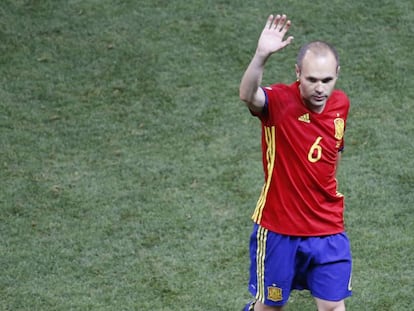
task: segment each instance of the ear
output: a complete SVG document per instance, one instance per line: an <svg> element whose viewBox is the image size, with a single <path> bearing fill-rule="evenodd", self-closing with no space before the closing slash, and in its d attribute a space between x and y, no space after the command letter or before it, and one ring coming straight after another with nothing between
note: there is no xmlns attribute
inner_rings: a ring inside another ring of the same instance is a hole
<svg viewBox="0 0 414 311"><path fill-rule="evenodd" d="M336 75L338 78L340 71L340 66L338 66L336 71Z"/></svg>
<svg viewBox="0 0 414 311"><path fill-rule="evenodd" d="M299 82L300 76L300 69L298 65L296 63L295 65L295 70L297 79Z"/></svg>

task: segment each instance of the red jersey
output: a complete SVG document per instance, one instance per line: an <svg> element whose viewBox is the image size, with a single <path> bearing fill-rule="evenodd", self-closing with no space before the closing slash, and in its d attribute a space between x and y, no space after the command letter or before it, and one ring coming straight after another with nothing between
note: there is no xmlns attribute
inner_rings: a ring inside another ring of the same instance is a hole
<svg viewBox="0 0 414 311"><path fill-rule="evenodd" d="M291 85L277 84L264 88L267 102L267 111L259 116L262 124L262 142L263 164L265 183L252 218L255 222L272 231L280 234L296 236L321 236L339 233L344 231L344 196L337 192L337 183L335 175L338 153L343 147L344 142L343 137L350 104L347 96L342 91L334 90L328 100L322 114L314 113L303 104L297 82Z"/></svg>

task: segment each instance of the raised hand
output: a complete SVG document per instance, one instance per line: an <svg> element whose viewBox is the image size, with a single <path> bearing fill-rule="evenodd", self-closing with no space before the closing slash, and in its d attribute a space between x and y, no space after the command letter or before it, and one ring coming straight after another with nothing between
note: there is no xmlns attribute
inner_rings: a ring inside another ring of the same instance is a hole
<svg viewBox="0 0 414 311"><path fill-rule="evenodd" d="M286 15L270 15L267 20L266 24L260 36L258 43L257 49L257 53L262 55L267 56L278 51L289 45L292 41L294 37L290 36L286 39L284 38L291 25L291 21L287 19Z"/></svg>
<svg viewBox="0 0 414 311"><path fill-rule="evenodd" d="M292 23L287 19L286 15L270 15L262 32L259 39L256 51L250 63L243 76L240 84L239 93L240 99L246 103L250 110L259 113L263 111L263 107L267 101L264 93L260 86L262 79L265 64L269 56L274 53L290 44L294 38L290 35L286 40L284 38Z"/></svg>

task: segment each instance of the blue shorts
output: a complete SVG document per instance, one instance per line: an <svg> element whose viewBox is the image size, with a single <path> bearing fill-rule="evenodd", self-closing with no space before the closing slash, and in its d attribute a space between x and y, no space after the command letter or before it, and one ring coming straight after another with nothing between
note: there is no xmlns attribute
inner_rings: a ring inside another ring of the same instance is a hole
<svg viewBox="0 0 414 311"><path fill-rule="evenodd" d="M250 242L250 256L251 260L249 290L256 300L270 306L282 306L286 304L293 289L303 290L308 289L314 297L330 301L340 301L352 294L351 289L352 260L349 241L346 233L342 233L320 237L299 237L280 235L255 224Z"/></svg>

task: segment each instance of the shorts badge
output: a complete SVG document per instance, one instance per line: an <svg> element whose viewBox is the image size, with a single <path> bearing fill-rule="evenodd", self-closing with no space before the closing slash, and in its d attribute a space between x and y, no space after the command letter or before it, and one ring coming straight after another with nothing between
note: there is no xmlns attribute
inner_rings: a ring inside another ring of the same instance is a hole
<svg viewBox="0 0 414 311"><path fill-rule="evenodd" d="M273 286L269 286L267 289L268 291L268 295L267 299L273 301L277 302L283 300L282 289L278 287Z"/></svg>

